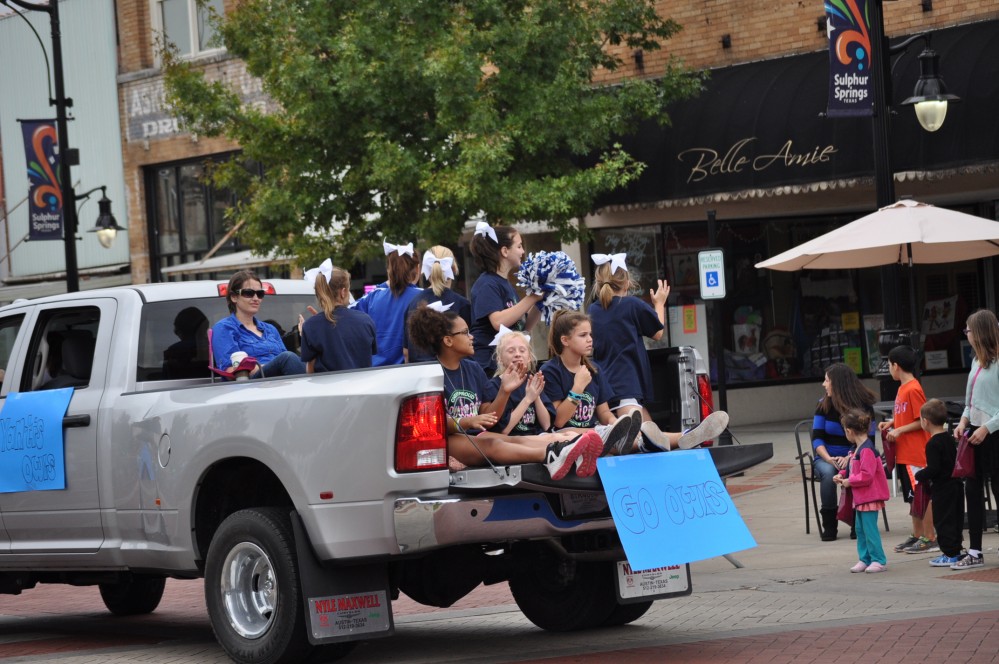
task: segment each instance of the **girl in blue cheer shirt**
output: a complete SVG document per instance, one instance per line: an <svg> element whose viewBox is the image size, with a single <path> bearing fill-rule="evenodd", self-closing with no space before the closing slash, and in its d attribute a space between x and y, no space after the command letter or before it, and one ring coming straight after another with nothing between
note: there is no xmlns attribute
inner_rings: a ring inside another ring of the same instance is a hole
<svg viewBox="0 0 999 664"><path fill-rule="evenodd" d="M447 308L454 311L465 320L471 320L471 306L469 300L451 289L452 282L459 274L458 266L455 261L453 252L445 246L437 245L432 247L424 253L421 271L428 286L410 303L407 317L422 303L441 302ZM407 362L416 362L431 361L435 359L432 355L423 352L417 347L409 343L407 334L406 341Z"/></svg>
<svg viewBox="0 0 999 664"><path fill-rule="evenodd" d="M374 320L377 332L377 352L373 358L372 365L379 366L403 363L405 358L404 347L406 313L411 302L422 290L415 285L419 277L420 262L415 258L412 243L397 246L384 241L383 246L386 258L388 282L369 293L355 303L354 308L367 314Z"/></svg>
<svg viewBox="0 0 999 664"><path fill-rule="evenodd" d="M333 266L328 258L320 267L306 272L305 279L314 281L316 296L323 314L313 316L303 323L301 357L309 373L371 367L373 354L377 352L375 324L371 318L363 312L347 308L350 300L349 287L351 277L347 271Z"/></svg>
<svg viewBox="0 0 999 664"><path fill-rule="evenodd" d="M475 359L489 374L495 370L495 362L489 342L500 329L501 325L520 331L529 331L540 318L540 311L535 305L542 300L541 294L529 295L518 301L516 292L508 280L510 272L519 268L525 252L521 236L515 229L505 226L491 227L487 222L479 221L468 248L482 272L471 288L470 296L472 309L471 329L475 339Z"/></svg>
<svg viewBox="0 0 999 664"><path fill-rule="evenodd" d="M568 433L552 433L533 436L509 436L486 431L497 423L498 418L491 404L494 395L484 371L471 357L474 351L468 323L452 311L439 312L425 305L419 307L409 318L409 336L413 343L436 355L444 371L445 410L448 417L448 451L450 456L466 466L486 465L486 461L502 464L543 462L554 480L562 479L574 466L577 477L588 477L596 472L596 459L602 450L602 442L597 434L579 436Z"/></svg>

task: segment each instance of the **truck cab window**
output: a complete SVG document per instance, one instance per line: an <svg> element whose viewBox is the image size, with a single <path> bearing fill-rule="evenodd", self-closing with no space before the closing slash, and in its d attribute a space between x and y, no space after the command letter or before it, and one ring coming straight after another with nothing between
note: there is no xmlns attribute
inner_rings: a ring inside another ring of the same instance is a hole
<svg viewBox="0 0 999 664"><path fill-rule="evenodd" d="M22 378L22 391L55 389L69 387L82 388L89 384L94 358L94 353L101 313L97 307L80 307L71 309L61 309L41 312L32 336L29 356L32 360L32 365Z"/></svg>
<svg viewBox="0 0 999 664"><path fill-rule="evenodd" d="M9 363L17 336L24 318L24 314L16 314L0 319L0 384L5 383L7 371Z"/></svg>

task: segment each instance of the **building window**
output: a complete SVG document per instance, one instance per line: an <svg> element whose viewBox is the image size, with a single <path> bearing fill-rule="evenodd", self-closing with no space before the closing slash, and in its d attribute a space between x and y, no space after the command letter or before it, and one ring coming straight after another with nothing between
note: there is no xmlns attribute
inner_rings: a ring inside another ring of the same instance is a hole
<svg viewBox="0 0 999 664"><path fill-rule="evenodd" d="M165 37L166 41L175 45L182 56L194 57L222 49L215 43L216 33L210 19L210 9L222 16L223 10L223 0L205 0L199 4L198 0L154 0L154 27Z"/></svg>
<svg viewBox="0 0 999 664"><path fill-rule="evenodd" d="M145 173L149 214L150 276L152 281L163 281L163 276L160 270L165 267L199 260L226 235L227 229L224 218L225 210L233 204L233 196L231 192L214 188L205 181L205 159L187 161L148 167ZM228 254L246 249L239 241L237 234L228 239L214 254L219 255Z"/></svg>

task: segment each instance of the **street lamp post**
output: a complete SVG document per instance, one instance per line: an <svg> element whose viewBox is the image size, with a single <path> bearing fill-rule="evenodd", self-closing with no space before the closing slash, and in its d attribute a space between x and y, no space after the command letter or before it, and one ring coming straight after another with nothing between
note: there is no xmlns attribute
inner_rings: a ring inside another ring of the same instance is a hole
<svg viewBox="0 0 999 664"><path fill-rule="evenodd" d="M891 159L891 78L890 55L903 51L916 40L923 39L927 45L920 57L921 76L912 97L905 100L903 104L915 105L917 117L922 127L928 131L936 131L943 122L948 101L960 101L956 96L947 94L945 87L937 72L938 65L936 53L929 48L929 34L916 35L893 47L889 47L884 29L883 0L871 0L868 6L870 19L871 59L875 66L873 70L873 136L876 203L878 210L895 202L894 174ZM902 332L902 309L899 285L900 281L900 265L892 264L881 267L880 274L884 319L884 334L879 336L879 346L889 346L906 341L918 346L917 319L911 321L912 332ZM882 399L893 399L897 387L888 374L885 354L888 348L880 348L883 357L878 373Z"/></svg>
<svg viewBox="0 0 999 664"><path fill-rule="evenodd" d="M48 14L50 21L53 61L54 84L55 88L54 97L49 99L49 104L56 107L56 119L59 156L59 184L62 201L64 232L64 246L67 292L79 292L79 274L75 241L78 224L76 202L85 198L100 189L103 195L99 202L100 216L96 230L102 246L109 247L117 230L125 230L118 226L110 212L110 201L106 196L106 187L97 187L82 195L76 195L71 180L71 167L79 162L77 150L70 150L68 135L68 108L73 107L72 99L66 98L58 0L52 0L46 5L19 0L0 0L0 5L10 3L27 11L36 11Z"/></svg>

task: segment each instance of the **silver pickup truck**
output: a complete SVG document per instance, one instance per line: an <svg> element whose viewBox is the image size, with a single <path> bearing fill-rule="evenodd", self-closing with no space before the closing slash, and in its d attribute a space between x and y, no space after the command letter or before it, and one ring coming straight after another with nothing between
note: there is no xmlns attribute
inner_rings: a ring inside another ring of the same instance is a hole
<svg viewBox="0 0 999 664"><path fill-rule="evenodd" d="M639 618L656 598L692 592L688 569L636 573L628 567L597 476L552 482L541 464L448 470L440 367L432 363L236 382L214 381L208 371L207 328L226 314L223 282L189 282L116 288L20 302L0 308L0 359L4 372L0 396L69 387L75 389L63 420L65 489L0 492L0 593L17 594L40 583L97 584L106 607L116 615L147 613L157 608L167 578L204 578L207 609L219 643L234 661L259 663L338 659L360 641L393 633L391 602L401 592L424 604L446 608L481 584L509 581L514 598L527 617L545 630L569 630L623 624ZM315 298L303 281L268 281L262 317L289 331L287 344L294 348L294 322ZM712 456L722 476L744 470L772 456L770 445L713 447ZM22 463L17 445L3 445L0 463ZM676 385L681 394L697 385L690 366Z"/></svg>

